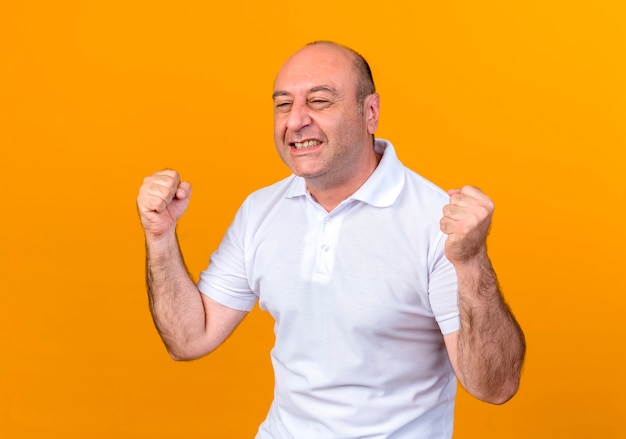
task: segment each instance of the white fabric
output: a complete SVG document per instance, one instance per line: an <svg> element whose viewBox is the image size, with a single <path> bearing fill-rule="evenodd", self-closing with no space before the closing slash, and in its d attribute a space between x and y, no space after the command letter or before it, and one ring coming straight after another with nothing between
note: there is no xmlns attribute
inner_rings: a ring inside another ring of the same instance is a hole
<svg viewBox="0 0 626 439"><path fill-rule="evenodd" d="M207 270L202 273L198 286L203 293L226 306L241 310L251 310L256 301L275 318L276 343L271 355L275 374L275 397L267 418L260 428L256 439L390 438L388 439L451 438L456 382L441 335L459 330L457 284L455 271L443 253L445 238L438 227L443 207L449 201L446 193L402 165L389 142L377 138L375 147L384 154L378 168L359 190L329 213L312 199L302 178L292 176L250 195L240 209Z"/></svg>

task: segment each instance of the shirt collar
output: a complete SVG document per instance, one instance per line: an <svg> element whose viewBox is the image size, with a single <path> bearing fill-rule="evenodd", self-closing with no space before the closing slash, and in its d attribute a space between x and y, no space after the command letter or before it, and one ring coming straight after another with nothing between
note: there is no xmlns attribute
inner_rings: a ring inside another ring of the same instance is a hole
<svg viewBox="0 0 626 439"><path fill-rule="evenodd" d="M394 147L389 141L382 139L376 139L374 147L376 152L383 154L380 162L372 174L368 179L349 199L361 201L376 207L387 207L393 204L399 195L405 181L404 167L397 157ZM285 194L286 198L292 198L306 195L308 192L305 181L303 178L292 175L293 180L290 190Z"/></svg>
<svg viewBox="0 0 626 439"><path fill-rule="evenodd" d="M399 195L404 184L405 178L404 167L397 157L394 147L389 141L382 139L376 139L375 144L375 150L379 153L383 153L381 160L377 167L369 178L350 198L356 200L362 201L376 207L387 207L392 205Z"/></svg>

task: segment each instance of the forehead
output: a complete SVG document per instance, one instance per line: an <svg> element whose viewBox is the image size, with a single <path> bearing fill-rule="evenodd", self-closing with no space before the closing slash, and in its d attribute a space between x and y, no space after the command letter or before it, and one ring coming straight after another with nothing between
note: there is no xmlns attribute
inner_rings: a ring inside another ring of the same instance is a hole
<svg viewBox="0 0 626 439"><path fill-rule="evenodd" d="M274 82L274 92L281 92L296 93L302 90L309 90L321 86L327 86L339 91L348 91L356 87L357 80L354 67L354 56L347 49L324 43L305 47L288 59L279 72Z"/></svg>

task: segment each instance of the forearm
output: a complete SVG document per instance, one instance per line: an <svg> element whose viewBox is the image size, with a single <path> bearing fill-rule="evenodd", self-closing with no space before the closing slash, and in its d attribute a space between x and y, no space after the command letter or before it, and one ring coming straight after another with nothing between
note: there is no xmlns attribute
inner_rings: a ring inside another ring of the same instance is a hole
<svg viewBox="0 0 626 439"><path fill-rule="evenodd" d="M155 325L170 355L175 359L189 359L198 357L207 352L201 352L200 341L204 338L206 323L205 312L200 294L189 274L182 258L175 232L171 232L157 238L146 238L146 275L150 308Z"/></svg>
<svg viewBox="0 0 626 439"><path fill-rule="evenodd" d="M502 297L494 271L485 250L466 263L455 266L458 279L461 326L457 342L457 373L462 384L471 393L483 400L494 403L504 403L517 392L525 351L525 342L523 332Z"/></svg>

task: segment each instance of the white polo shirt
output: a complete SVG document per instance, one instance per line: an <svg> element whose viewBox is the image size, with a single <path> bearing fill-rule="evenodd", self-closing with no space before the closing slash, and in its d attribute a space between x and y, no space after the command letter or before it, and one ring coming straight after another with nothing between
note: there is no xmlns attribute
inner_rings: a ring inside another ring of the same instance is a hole
<svg viewBox="0 0 626 439"><path fill-rule="evenodd" d="M293 176L251 194L243 204L198 284L200 291L222 304L240 310L251 310L256 302L275 319L275 346L271 353L275 376L275 396L268 415L258 432L257 439L320 439L329 438L446 439L452 436L453 416L456 381L441 335L459 330L459 318L456 273L443 252L445 237L439 229L442 208L449 200L446 193L401 164L390 142L377 138L376 149L384 154L378 167L362 187L329 213L312 199L302 178Z"/></svg>

